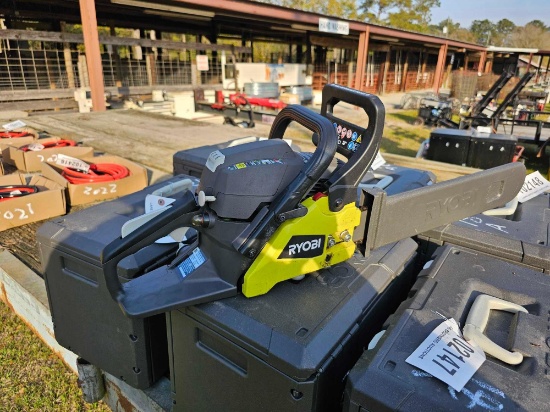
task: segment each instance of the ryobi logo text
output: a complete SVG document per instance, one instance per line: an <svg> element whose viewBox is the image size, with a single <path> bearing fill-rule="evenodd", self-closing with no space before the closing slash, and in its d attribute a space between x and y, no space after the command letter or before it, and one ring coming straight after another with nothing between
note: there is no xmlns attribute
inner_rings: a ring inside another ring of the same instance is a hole
<svg viewBox="0 0 550 412"><path fill-rule="evenodd" d="M283 250L278 258L278 259L299 258L310 258L322 255L324 250L324 243L325 237L322 235L303 235L299 236L293 236Z"/></svg>

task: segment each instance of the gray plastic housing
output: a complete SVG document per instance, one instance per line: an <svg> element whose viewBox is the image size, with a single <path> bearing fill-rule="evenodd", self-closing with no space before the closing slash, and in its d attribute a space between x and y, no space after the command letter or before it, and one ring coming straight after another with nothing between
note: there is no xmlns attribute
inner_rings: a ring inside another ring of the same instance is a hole
<svg viewBox="0 0 550 412"><path fill-rule="evenodd" d="M385 325L386 332L372 350L367 350L349 374L345 393L344 412L380 411L443 411L486 410L543 411L548 409L548 395L550 391L547 368L550 333L548 329L548 315L550 308L550 278L546 275L465 248L446 246L438 249L430 267L421 271L417 281L409 294L411 298L403 303ZM455 319L460 325L464 325L472 303L479 294L487 294L523 306L530 313L520 315L497 311L491 312L485 334L492 340L506 349L521 352L525 357L517 367L506 364L488 355L485 361L460 393L404 361L443 320L440 315Z"/></svg>
<svg viewBox="0 0 550 412"><path fill-rule="evenodd" d="M254 142L227 148L219 151L224 157L223 163L215 166L208 167L208 162L202 173L198 191L203 191L208 196L213 196L217 199L209 204L210 208L216 212L219 217L244 220L249 219L256 210L263 204L269 204L295 179L304 167L304 160L287 143L279 139L271 139L266 141Z"/></svg>
<svg viewBox="0 0 550 412"><path fill-rule="evenodd" d="M308 275L300 282L283 282L278 284L266 295L248 299L242 295L169 312L168 319L172 387L174 391L174 411L334 411L339 409L346 374L361 354L364 344L405 297L417 274L416 243L409 238L395 244L377 249L366 259L357 254L345 263Z"/></svg>
<svg viewBox="0 0 550 412"><path fill-rule="evenodd" d="M389 164L385 164L376 169L374 172L370 171L365 175L361 183L370 184L375 184L382 180L375 176L389 176L394 180L386 187L382 189L389 195L400 193L430 185L436 182L436 177L432 172L409 168Z"/></svg>
<svg viewBox="0 0 550 412"><path fill-rule="evenodd" d="M168 359L166 337L165 314L143 319L126 318L106 288L100 255L104 247L120 235L122 225L132 218L144 213L145 195L171 182L176 182L190 177L181 175L169 180L116 200L105 202L45 223L38 229L37 238L40 248L43 271L54 328L55 336L60 345L134 387L147 388L168 371ZM161 263L168 256L173 256L174 247L165 245L151 245L130 258L119 262L119 272L121 283L137 276L150 266Z"/></svg>
<svg viewBox="0 0 550 412"><path fill-rule="evenodd" d="M203 146L179 151L173 154L173 175L183 174L195 177L200 178L208 156L214 151L228 148L243 144L260 141L261 139L257 137L250 136L229 141L213 145ZM291 145L290 145L295 152L300 152L300 148L292 143Z"/></svg>
<svg viewBox="0 0 550 412"><path fill-rule="evenodd" d="M542 194L519 205L514 215L507 218L480 214L421 233L418 237L421 242L421 249L424 254L431 254L436 246L447 243L463 246L510 261L526 265L540 271L550 272L550 241L549 237L550 213L550 195Z"/></svg>

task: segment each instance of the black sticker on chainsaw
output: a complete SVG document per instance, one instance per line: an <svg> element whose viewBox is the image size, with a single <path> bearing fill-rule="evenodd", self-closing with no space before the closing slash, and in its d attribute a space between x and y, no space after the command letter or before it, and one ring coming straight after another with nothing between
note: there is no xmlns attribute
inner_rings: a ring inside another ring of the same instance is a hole
<svg viewBox="0 0 550 412"><path fill-rule="evenodd" d="M325 237L322 235L302 235L298 236L293 236L288 243L277 259L281 259L310 258L322 255L324 251L324 245Z"/></svg>

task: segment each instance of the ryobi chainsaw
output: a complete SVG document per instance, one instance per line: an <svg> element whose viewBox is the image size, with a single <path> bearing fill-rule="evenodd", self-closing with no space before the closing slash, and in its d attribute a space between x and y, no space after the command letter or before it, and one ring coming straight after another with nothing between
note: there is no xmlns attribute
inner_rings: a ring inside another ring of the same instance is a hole
<svg viewBox="0 0 550 412"><path fill-rule="evenodd" d="M129 317L142 317L235 295L240 291L248 297L264 294L279 282L298 277L347 260L358 250L365 255L372 249L505 204L517 194L524 180L526 168L520 163L510 164L441 183L390 196L380 189L358 189L359 183L375 158L382 136L385 113L384 105L376 96L335 85L324 87L321 115L301 106L291 105L281 111L273 123L268 140L239 145L213 152L208 159L196 192L187 191L167 209L123 238L116 239L103 250L102 257L107 288ZM191 245L182 249L172 262L122 285L117 274L117 262L180 227L194 227L198 233ZM317 147L310 157L294 152L282 138L287 127L293 120L311 131ZM341 101L363 108L369 119L366 130L334 116L333 109ZM337 152L348 160L334 167Z"/></svg>

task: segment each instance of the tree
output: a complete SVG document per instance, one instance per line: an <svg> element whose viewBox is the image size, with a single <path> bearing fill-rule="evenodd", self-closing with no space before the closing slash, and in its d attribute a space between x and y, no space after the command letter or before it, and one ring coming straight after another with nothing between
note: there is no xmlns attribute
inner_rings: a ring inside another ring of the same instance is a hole
<svg viewBox="0 0 550 412"><path fill-rule="evenodd" d="M495 28L491 42L491 44L498 46L510 46L510 39L511 35L514 31L516 29L516 25L511 21L507 19L502 19L496 23Z"/></svg>
<svg viewBox="0 0 550 412"><path fill-rule="evenodd" d="M487 19L482 20L474 20L470 26L470 30L476 38L478 43L489 44L494 35L496 31L496 27L494 23L493 23Z"/></svg>
<svg viewBox="0 0 550 412"><path fill-rule="evenodd" d="M550 49L550 32L536 25L528 24L523 27L517 27L510 36L510 47L529 48Z"/></svg>
<svg viewBox="0 0 550 412"><path fill-rule="evenodd" d="M362 19L375 24L383 24L387 23L386 19L390 10L394 9L398 9L404 6L407 0L362 0L359 6L359 9L361 13L360 15Z"/></svg>
<svg viewBox="0 0 550 412"><path fill-rule="evenodd" d="M548 29L548 27L540 20L534 20L526 24L526 26L529 25L534 26L541 29L542 30L547 31Z"/></svg>
<svg viewBox="0 0 550 412"><path fill-rule="evenodd" d="M359 8L362 13L362 17L370 23L388 25L397 28L422 32L430 32L431 10L432 8L440 5L440 0L363 0Z"/></svg>

